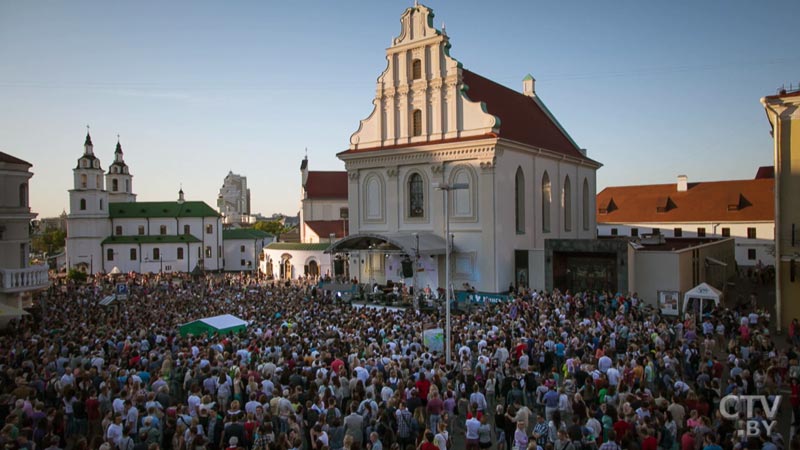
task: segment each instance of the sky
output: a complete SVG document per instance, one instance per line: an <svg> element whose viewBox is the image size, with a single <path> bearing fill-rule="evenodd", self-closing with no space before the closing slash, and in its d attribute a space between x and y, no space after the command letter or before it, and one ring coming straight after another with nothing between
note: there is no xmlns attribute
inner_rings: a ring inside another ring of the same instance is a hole
<svg viewBox="0 0 800 450"><path fill-rule="evenodd" d="M68 190L73 186L72 169L82 153L87 123L91 128L95 152L107 170L119 135L139 201L175 200L181 185L188 200L203 200L213 206L227 171L247 176L253 212L297 214L300 200L300 163L307 148L310 170L345 170L335 154L348 148L350 136L371 112L376 80L386 66L385 49L400 30L399 17L414 0L174 1L169 2L47 1L27 2L0 0L0 150L33 163L30 205L41 219L68 209ZM423 3L435 10L435 27L445 26L452 45L451 54L466 68L521 92L523 77L530 72L537 80L536 91L576 142L604 165L598 172L598 191L613 185L671 183L682 173L691 181L753 178L758 166L773 164L770 128L759 98L775 93L779 86L800 83L800 54L791 46L800 40L800 3L795 0L617 1L574 0L524 1L429 0Z"/></svg>

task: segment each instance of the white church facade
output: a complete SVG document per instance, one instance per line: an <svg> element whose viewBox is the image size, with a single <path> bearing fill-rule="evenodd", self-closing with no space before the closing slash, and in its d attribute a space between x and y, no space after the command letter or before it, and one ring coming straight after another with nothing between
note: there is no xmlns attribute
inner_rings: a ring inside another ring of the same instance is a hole
<svg viewBox="0 0 800 450"><path fill-rule="evenodd" d="M373 111L352 135L349 149L338 154L348 173L349 236L336 242L329 250L337 259L346 258L349 278L382 284L390 280L419 288L444 286L445 221L448 215L453 248L451 256L452 283L456 290L466 283L483 292L503 292L512 284L544 289L545 285L545 239L594 239L596 233L595 202L596 170L602 165L586 156L542 102L531 75L524 78L522 94L463 68L450 54L449 36L433 27L433 11L422 4L406 9L401 18L401 32L386 51L387 67L378 79ZM446 191L443 186L464 188ZM444 195L449 195L446 213Z"/></svg>
<svg viewBox="0 0 800 450"><path fill-rule="evenodd" d="M222 223L220 215L203 201L185 201L182 189L176 201L150 202L136 202L136 196L133 192L132 175L124 161L121 143L117 143L114 160L106 174L94 152L91 137L87 132L83 153L74 169L74 187L69 191L70 209L67 219L67 236L66 251L68 268L76 268L90 273L131 272L145 273L176 272L190 272L196 267L206 270L221 270L223 265Z"/></svg>

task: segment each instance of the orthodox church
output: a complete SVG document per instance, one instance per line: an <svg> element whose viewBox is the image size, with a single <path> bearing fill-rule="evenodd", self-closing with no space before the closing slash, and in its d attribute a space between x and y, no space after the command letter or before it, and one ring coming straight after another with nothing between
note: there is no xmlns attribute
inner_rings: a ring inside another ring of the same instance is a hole
<svg viewBox="0 0 800 450"><path fill-rule="evenodd" d="M197 268L207 270L221 270L223 266L222 217L203 201L186 201L181 189L177 201L137 202L132 183L133 176L124 160L122 146L118 140L114 154L114 160L106 173L94 152L91 137L87 131L83 152L74 170L74 187L69 190L70 208L67 220L67 239L66 252L68 268L76 268L92 273L129 272L147 273L174 272L190 272Z"/></svg>
<svg viewBox="0 0 800 450"><path fill-rule="evenodd" d="M458 290L466 283L482 292L503 292L511 284L545 289L546 258L545 241L553 239L592 240L596 235L595 201L596 171L602 164L587 157L542 101L532 76L523 78L521 93L468 70L450 54L449 35L433 26L433 10L423 5L415 5L402 13L400 34L386 51L386 68L378 78L372 112L351 136L349 148L338 154L347 171L349 215L349 235L328 248L335 259L346 258L347 276L366 282L384 283L393 279L419 288L445 286L446 228L450 227L452 285Z"/></svg>

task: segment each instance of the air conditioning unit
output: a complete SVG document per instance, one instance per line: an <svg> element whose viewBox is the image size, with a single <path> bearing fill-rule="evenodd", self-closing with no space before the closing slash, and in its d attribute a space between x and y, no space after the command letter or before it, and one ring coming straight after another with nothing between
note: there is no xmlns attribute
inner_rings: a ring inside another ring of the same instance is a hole
<svg viewBox="0 0 800 450"><path fill-rule="evenodd" d="M665 243L665 236L661 234L646 234L642 235L639 242L644 245L660 245Z"/></svg>

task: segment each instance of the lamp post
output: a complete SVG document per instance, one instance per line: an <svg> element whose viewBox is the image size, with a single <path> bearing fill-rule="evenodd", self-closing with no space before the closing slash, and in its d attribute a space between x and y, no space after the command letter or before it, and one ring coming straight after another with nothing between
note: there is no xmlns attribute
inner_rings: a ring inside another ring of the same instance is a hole
<svg viewBox="0 0 800 450"><path fill-rule="evenodd" d="M416 245L415 248L415 256L413 268L413 291L412 304L415 308L419 309L419 305L417 303L418 294L417 277L418 268L419 260L419 234L415 232L413 235L415 238Z"/></svg>
<svg viewBox="0 0 800 450"><path fill-rule="evenodd" d="M444 199L445 235L446 242L445 273L446 326L446 362L448 365L452 362L451 349L452 345L450 284L450 260L451 244L450 233L449 210L449 191L456 190L468 189L469 185L465 183L456 183L452 184L444 183L436 183L434 187L442 191Z"/></svg>

